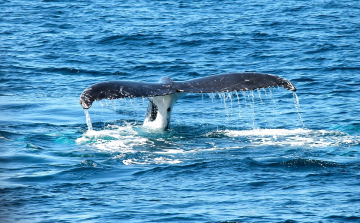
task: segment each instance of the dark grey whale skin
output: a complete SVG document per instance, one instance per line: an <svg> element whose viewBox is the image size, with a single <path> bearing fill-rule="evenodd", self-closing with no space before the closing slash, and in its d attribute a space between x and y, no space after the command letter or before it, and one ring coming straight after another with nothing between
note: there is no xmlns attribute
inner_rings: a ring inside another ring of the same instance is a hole
<svg viewBox="0 0 360 223"><path fill-rule="evenodd" d="M289 81L281 77L270 74L258 73L232 73L215 75L179 82L174 82L167 78L167 80L161 83L151 83L128 81L112 81L97 83L84 90L80 97L80 103L84 109L89 109L94 101L105 99L110 99L125 98L162 96L181 92L188 93L209 93L220 92L243 91L253 90L257 89L281 86L288 90L296 91L295 86Z"/></svg>

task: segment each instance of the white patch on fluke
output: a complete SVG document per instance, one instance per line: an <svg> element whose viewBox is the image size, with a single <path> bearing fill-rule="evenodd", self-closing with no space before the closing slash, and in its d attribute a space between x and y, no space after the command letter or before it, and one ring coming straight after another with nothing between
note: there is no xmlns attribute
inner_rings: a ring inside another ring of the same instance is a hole
<svg viewBox="0 0 360 223"><path fill-rule="evenodd" d="M178 93L169 95L162 96L158 96L150 98L148 99L157 106L157 112L156 119L154 120L150 120L150 114L146 114L145 120L144 121L143 126L152 129L158 129L162 130L167 128L169 126L170 122L171 112L173 107L175 103L180 97L184 95L183 93Z"/></svg>

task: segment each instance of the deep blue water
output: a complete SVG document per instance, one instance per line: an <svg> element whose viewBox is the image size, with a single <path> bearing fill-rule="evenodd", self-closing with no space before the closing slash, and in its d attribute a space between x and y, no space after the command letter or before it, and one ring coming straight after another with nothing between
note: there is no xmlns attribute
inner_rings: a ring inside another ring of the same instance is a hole
<svg viewBox="0 0 360 223"><path fill-rule="evenodd" d="M0 9L0 222L360 222L360 52L360 5L355 1L306 0L288 1L261 0L247 1L148 1L87 1L45 0L41 1L1 0ZM215 74L252 71L276 74L292 81L298 90L295 94L284 89L273 88L258 91L220 94L189 94L178 101L173 109L171 129L164 132L145 129L141 127L147 105L147 98L95 102L89 111L95 131L88 131L84 112L79 103L79 97L83 90L93 83L110 80L126 80L156 82L163 76L179 81Z"/></svg>

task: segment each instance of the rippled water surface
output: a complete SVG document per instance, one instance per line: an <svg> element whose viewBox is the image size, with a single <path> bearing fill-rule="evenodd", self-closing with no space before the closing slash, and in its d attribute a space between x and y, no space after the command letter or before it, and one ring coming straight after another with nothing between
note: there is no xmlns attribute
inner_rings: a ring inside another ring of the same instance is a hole
<svg viewBox="0 0 360 223"><path fill-rule="evenodd" d="M360 216L360 94L360 8L356 1L305 0L291 1L258 0L252 1L130 1L2 0L0 6L0 222L360 222ZM140 98L96 101L89 110L94 130L88 130L85 115L79 103L79 97L83 90L94 83L110 80L124 80L156 82L163 76L179 81L215 74L245 71L272 73L292 81L298 90L296 94L281 88L271 88L247 92L211 94L189 94L179 99L173 109L171 127L168 131L155 131L141 127L149 100Z"/></svg>

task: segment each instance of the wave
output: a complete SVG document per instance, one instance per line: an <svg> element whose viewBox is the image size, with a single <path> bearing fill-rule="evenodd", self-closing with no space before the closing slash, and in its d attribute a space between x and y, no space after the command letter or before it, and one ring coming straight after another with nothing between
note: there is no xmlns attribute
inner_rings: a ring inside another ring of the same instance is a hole
<svg viewBox="0 0 360 223"><path fill-rule="evenodd" d="M145 35L147 34L131 34L127 35L114 35L102 37L96 42L99 44L125 44L123 43L132 44L130 43L137 44L144 44L144 42L149 45L158 45L159 41L164 39L164 37L160 35L155 35L151 34Z"/></svg>

